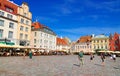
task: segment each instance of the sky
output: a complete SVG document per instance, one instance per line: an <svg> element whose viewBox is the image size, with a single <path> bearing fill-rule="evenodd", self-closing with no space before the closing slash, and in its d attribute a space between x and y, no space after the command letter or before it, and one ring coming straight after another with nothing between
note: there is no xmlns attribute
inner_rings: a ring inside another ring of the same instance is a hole
<svg viewBox="0 0 120 76"><path fill-rule="evenodd" d="M67 37L71 39L72 41L76 41L78 39L82 36L90 35L95 34L95 35L104 34L109 36L110 33L113 34L116 32L120 34L120 0L9 0L21 6L22 2L27 2L30 8L30 12L32 13L32 20L33 22L37 21L47 26L51 29L56 33L58 37Z"/></svg>

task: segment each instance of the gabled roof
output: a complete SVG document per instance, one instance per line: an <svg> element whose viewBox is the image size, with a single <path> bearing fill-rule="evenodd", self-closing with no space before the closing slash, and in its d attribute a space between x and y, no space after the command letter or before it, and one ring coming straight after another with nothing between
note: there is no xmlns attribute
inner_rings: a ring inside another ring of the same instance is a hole
<svg viewBox="0 0 120 76"><path fill-rule="evenodd" d="M38 29L43 27L43 25L38 22L34 22L33 24L32 22L32 27L34 27L34 29Z"/></svg>
<svg viewBox="0 0 120 76"><path fill-rule="evenodd" d="M14 3L8 0L0 0L0 9L4 10L5 11L13 14L17 14L17 10L18 6ZM12 9L14 11L12 12L11 12L7 10L6 11L6 7Z"/></svg>
<svg viewBox="0 0 120 76"><path fill-rule="evenodd" d="M80 37L80 39L75 43L84 43L90 41L91 41L91 36L84 36Z"/></svg>
<svg viewBox="0 0 120 76"><path fill-rule="evenodd" d="M66 39L59 38L55 39L58 41L56 41L57 45L68 45L66 41L64 40Z"/></svg>
<svg viewBox="0 0 120 76"><path fill-rule="evenodd" d="M34 22L33 24L32 22L32 29L31 27L32 31L41 31L45 32L49 34L56 35L50 28L38 22Z"/></svg>

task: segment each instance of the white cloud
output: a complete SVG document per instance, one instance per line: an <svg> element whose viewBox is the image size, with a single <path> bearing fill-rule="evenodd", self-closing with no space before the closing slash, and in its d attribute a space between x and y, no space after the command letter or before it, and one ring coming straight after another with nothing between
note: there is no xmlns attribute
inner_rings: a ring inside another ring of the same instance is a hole
<svg viewBox="0 0 120 76"><path fill-rule="evenodd" d="M120 7L119 9L120 5L120 0L116 0L110 1L105 2L105 1L98 3L91 1L86 0L83 2L86 7L89 7L94 8L98 10L101 9L105 9L101 11L106 11L104 10L108 11L115 12L120 12Z"/></svg>
<svg viewBox="0 0 120 76"><path fill-rule="evenodd" d="M58 19L54 18L41 16L38 16L34 18L35 22L37 19L38 23L39 21L42 22L42 21L47 22L58 22Z"/></svg>
<svg viewBox="0 0 120 76"><path fill-rule="evenodd" d="M78 28L64 29L55 29L55 30L58 34L60 36L65 36L69 37L72 41L76 41L79 37L80 39L80 36L90 35L95 34L95 35L104 34L109 35L111 32L112 34L116 32L119 33L120 33L119 29L120 31L120 26L118 27L104 27L106 28L102 27L101 28L96 26L97 27L84 27Z"/></svg>
<svg viewBox="0 0 120 76"><path fill-rule="evenodd" d="M110 27L104 27L106 28L102 27L101 28L96 26L97 27L84 27L78 28L64 29L58 29L55 31L60 32L64 32L74 34L82 34L86 35L91 34L99 34L104 33L109 34L110 33L119 32L120 34L119 29L120 31L120 27L114 27L116 28Z"/></svg>
<svg viewBox="0 0 120 76"><path fill-rule="evenodd" d="M62 4L58 4L54 5L53 9L55 9L57 13L56 14L57 16L64 16L69 15L74 13L78 13L82 11L84 9L76 7L75 9L76 4L76 0L63 0L63 3ZM55 14L54 12L52 13ZM58 15L58 14L59 14L60 15Z"/></svg>

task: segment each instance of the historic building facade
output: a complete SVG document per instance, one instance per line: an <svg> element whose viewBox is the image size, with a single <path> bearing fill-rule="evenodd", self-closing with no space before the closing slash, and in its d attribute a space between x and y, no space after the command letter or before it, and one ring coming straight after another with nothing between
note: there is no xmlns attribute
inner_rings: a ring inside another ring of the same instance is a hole
<svg viewBox="0 0 120 76"><path fill-rule="evenodd" d="M61 38L57 37L56 41L57 39L56 43L57 41L56 47L56 51L62 51L69 52L70 48L68 39L67 41L66 38Z"/></svg>
<svg viewBox="0 0 120 76"><path fill-rule="evenodd" d="M17 29L17 10L18 6L10 1L8 0L0 0L0 41L4 42L5 40L6 44L8 41L11 45L13 43L15 46L17 43L17 32L19 32L15 29Z"/></svg>
<svg viewBox="0 0 120 76"><path fill-rule="evenodd" d="M74 52L78 52L83 51L84 53L88 53L93 52L92 47L91 40L91 36L81 36L79 40L77 40L77 42L72 46L72 50L75 50L74 51ZM72 51L72 52L73 52L73 51Z"/></svg>
<svg viewBox="0 0 120 76"><path fill-rule="evenodd" d="M100 35L98 35L94 37L92 37L92 48L94 51L98 49L110 50L109 49L109 37L102 34Z"/></svg>
<svg viewBox="0 0 120 76"><path fill-rule="evenodd" d="M17 37L18 41L18 45L27 46L31 45L30 44L31 36L31 30L32 20L31 22L32 18L32 15L30 11L29 12L29 7L27 3L23 2L25 3L22 3L22 5L18 7L18 11L17 9L18 13L17 14L18 26L17 31L18 29Z"/></svg>
<svg viewBox="0 0 120 76"><path fill-rule="evenodd" d="M109 42L110 50L113 51L120 51L120 34L116 33L112 36L112 33L110 36L109 40L110 44Z"/></svg>
<svg viewBox="0 0 120 76"><path fill-rule="evenodd" d="M39 48L42 49L40 50L45 49L43 50L48 52L51 51L56 50L56 35L51 29L46 26L41 24L38 22L34 22L33 24L32 22L32 27L31 40L31 47L35 48Z"/></svg>

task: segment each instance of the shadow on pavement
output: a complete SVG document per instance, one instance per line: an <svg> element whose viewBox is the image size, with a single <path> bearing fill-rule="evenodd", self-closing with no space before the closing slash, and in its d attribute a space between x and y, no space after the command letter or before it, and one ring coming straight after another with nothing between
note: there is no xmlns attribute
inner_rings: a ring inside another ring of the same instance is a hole
<svg viewBox="0 0 120 76"><path fill-rule="evenodd" d="M98 66L102 66L104 65L98 64L94 64Z"/></svg>
<svg viewBox="0 0 120 76"><path fill-rule="evenodd" d="M72 64L75 66L80 67L80 65L76 64Z"/></svg>
<svg viewBox="0 0 120 76"><path fill-rule="evenodd" d="M114 67L112 68L120 70L120 68L118 67Z"/></svg>

